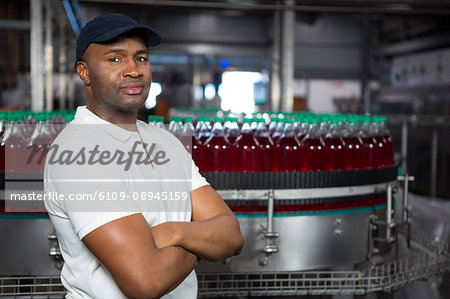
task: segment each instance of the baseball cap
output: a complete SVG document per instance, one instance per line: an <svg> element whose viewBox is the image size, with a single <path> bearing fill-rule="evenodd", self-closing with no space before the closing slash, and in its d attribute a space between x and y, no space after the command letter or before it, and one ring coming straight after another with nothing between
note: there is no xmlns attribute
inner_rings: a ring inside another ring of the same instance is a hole
<svg viewBox="0 0 450 299"><path fill-rule="evenodd" d="M109 14L102 16L98 16L91 20L83 27L78 36L76 42L76 54L75 67L88 47L92 43L99 43L108 41L113 39L116 37L132 30L138 32L143 38L146 44L147 48L158 45L161 41L161 35L152 28L148 26L139 24L133 19L127 16L120 14Z"/></svg>

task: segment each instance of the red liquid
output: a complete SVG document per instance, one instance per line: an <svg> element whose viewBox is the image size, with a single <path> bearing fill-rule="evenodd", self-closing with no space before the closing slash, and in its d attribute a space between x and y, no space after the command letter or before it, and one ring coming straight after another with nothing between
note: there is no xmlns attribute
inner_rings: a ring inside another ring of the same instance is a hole
<svg viewBox="0 0 450 299"><path fill-rule="evenodd" d="M227 138L230 144L234 144L237 138L237 136L234 136L228 135Z"/></svg>
<svg viewBox="0 0 450 299"><path fill-rule="evenodd" d="M7 147L9 147L5 149L5 171L10 172L22 172L27 171L26 162L26 158L27 154L26 150L23 145L22 145L7 143Z"/></svg>
<svg viewBox="0 0 450 299"><path fill-rule="evenodd" d="M388 165L387 156L387 150L386 141L384 137L380 136L376 136L374 137L376 144L376 150L377 148L376 155L376 159L377 163L376 167L384 167Z"/></svg>
<svg viewBox="0 0 450 299"><path fill-rule="evenodd" d="M344 138L345 148L345 153L346 169L349 170L356 169L360 169L364 168L363 161L363 144L360 138L358 137L346 137L348 138Z"/></svg>
<svg viewBox="0 0 450 299"><path fill-rule="evenodd" d="M5 147L4 145L0 145L0 171L4 172L5 170Z"/></svg>
<svg viewBox="0 0 450 299"><path fill-rule="evenodd" d="M193 137L192 138L192 144L191 148L192 154L192 158L196 165L199 169L200 172L204 171L204 160L203 145L198 142L197 138Z"/></svg>
<svg viewBox="0 0 450 299"><path fill-rule="evenodd" d="M269 137L258 137L256 138L259 144L261 159L261 171L271 171L273 167L273 163L274 149L272 141Z"/></svg>
<svg viewBox="0 0 450 299"><path fill-rule="evenodd" d="M318 138L312 139L307 136L303 140L300 146L300 156L299 167L300 171L316 171L324 169L323 160L324 158L325 146L322 140Z"/></svg>
<svg viewBox="0 0 450 299"><path fill-rule="evenodd" d="M341 170L346 168L345 151L345 145L343 141L338 137L331 137L329 138L324 138L325 149L324 162L324 170Z"/></svg>
<svg viewBox="0 0 450 299"><path fill-rule="evenodd" d="M261 171L261 151L259 147L259 143L255 140L252 133L241 133L233 147L234 147L233 154L234 157L233 162L232 171L250 172Z"/></svg>
<svg viewBox="0 0 450 299"><path fill-rule="evenodd" d="M275 132L275 133L271 135L271 138L274 144L276 144L279 140L281 136L281 133Z"/></svg>
<svg viewBox="0 0 450 299"><path fill-rule="evenodd" d="M300 144L302 141L306 136L306 134L301 133L297 135L297 139Z"/></svg>
<svg viewBox="0 0 450 299"><path fill-rule="evenodd" d="M383 137L385 138L386 142L386 156L387 166L393 165L394 163L394 143L392 137L389 135L384 135Z"/></svg>
<svg viewBox="0 0 450 299"><path fill-rule="evenodd" d="M35 147L31 147L27 148L27 154L25 160L25 161L29 159L30 159L29 163L26 163L25 168L23 171L38 172L39 172L43 173L44 171L45 162L49 147L48 143L41 145L35 145Z"/></svg>
<svg viewBox="0 0 450 299"><path fill-rule="evenodd" d="M206 140L209 140L207 139L211 136L208 134L200 134L200 135L199 139L198 139L201 144L205 144Z"/></svg>
<svg viewBox="0 0 450 299"><path fill-rule="evenodd" d="M377 167L378 164L376 142L374 138L370 136L366 136L361 138L361 139L363 143L363 168L368 169L375 167Z"/></svg>
<svg viewBox="0 0 450 299"><path fill-rule="evenodd" d="M203 148L204 152L205 161L204 166L205 171L218 171L216 172L231 171L230 149L229 151L230 146L227 140L222 136L211 136L206 142Z"/></svg>
<svg viewBox="0 0 450 299"><path fill-rule="evenodd" d="M300 152L300 147L298 142L295 137L281 137L275 147L274 163L271 170L276 171L297 171L298 167Z"/></svg>

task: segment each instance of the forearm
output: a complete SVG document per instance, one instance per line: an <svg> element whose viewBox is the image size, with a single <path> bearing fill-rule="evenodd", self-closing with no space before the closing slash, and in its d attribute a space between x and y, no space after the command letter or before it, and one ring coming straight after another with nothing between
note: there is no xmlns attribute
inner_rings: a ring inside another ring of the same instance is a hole
<svg viewBox="0 0 450 299"><path fill-rule="evenodd" d="M165 294L176 288L192 271L198 264L198 257L180 246L170 246L160 249L160 254L156 256L159 258L160 263L154 267L154 272L158 274L158 279L160 283L160 290L165 290L161 295Z"/></svg>
<svg viewBox="0 0 450 299"><path fill-rule="evenodd" d="M119 287L126 296L132 298L158 298L174 289L187 277L198 264L198 257L179 246L169 246L161 249L155 249L152 253L153 258L148 261L143 261L140 265L136 265L134 270L142 275L132 277L120 275L129 271L120 272L119 276L113 277Z"/></svg>
<svg viewBox="0 0 450 299"><path fill-rule="evenodd" d="M218 261L237 254L241 251L243 242L238 223L234 215L220 215L201 221L175 223L178 237L177 244L189 251L208 261Z"/></svg>

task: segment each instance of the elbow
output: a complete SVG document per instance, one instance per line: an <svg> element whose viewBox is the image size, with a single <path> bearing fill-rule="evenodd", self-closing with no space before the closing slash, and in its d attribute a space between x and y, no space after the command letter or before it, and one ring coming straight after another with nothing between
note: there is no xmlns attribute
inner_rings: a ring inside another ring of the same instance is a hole
<svg viewBox="0 0 450 299"><path fill-rule="evenodd" d="M235 237L235 239L233 243L234 254L232 255L236 255L240 254L243 248L244 244L244 238L239 229L238 232Z"/></svg>
<svg viewBox="0 0 450 299"><path fill-rule="evenodd" d="M242 251L244 244L244 238L241 232L240 227L238 220L235 215L233 215L234 225L230 226L234 228L230 235L229 242L229 246L230 252L229 256L238 255Z"/></svg>
<svg viewBox="0 0 450 299"><path fill-rule="evenodd" d="M136 299L150 299L159 298L163 296L167 292L160 283L158 283L156 279L138 279L133 283L129 283L122 291L126 297Z"/></svg>

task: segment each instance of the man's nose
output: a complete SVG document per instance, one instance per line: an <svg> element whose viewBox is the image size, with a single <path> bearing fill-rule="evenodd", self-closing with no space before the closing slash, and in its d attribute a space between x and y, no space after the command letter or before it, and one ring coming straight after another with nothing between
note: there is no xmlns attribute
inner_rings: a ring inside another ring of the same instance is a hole
<svg viewBox="0 0 450 299"><path fill-rule="evenodd" d="M123 77L128 77L126 76L134 77L138 77L142 76L142 72L139 67L137 63L134 59L130 59L126 65L124 70L123 73Z"/></svg>

